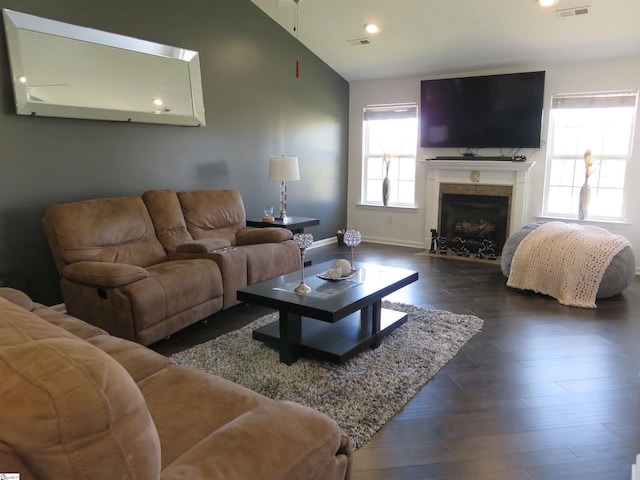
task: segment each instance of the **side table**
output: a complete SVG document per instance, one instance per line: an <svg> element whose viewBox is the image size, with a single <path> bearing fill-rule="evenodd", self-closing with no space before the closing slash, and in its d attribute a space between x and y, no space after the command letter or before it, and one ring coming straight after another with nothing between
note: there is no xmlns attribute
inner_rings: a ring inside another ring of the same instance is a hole
<svg viewBox="0 0 640 480"><path fill-rule="evenodd" d="M246 219L246 225L252 227L264 228L265 227L277 227L286 228L294 233L304 233L304 228L319 225L319 219L315 218L299 217L289 217L290 219L286 224L280 219L276 218L273 223L263 222L262 219Z"/></svg>
<svg viewBox="0 0 640 480"><path fill-rule="evenodd" d="M289 217L289 221L285 223L280 219L276 218L273 222L263 222L262 219L257 220L253 219L246 219L246 225L250 227L256 227L260 228L271 227L277 227L289 229L293 234L300 233L304 233L304 228L319 225L319 219L315 218L301 217ZM307 260L303 263L305 267L309 266L312 264L311 260Z"/></svg>

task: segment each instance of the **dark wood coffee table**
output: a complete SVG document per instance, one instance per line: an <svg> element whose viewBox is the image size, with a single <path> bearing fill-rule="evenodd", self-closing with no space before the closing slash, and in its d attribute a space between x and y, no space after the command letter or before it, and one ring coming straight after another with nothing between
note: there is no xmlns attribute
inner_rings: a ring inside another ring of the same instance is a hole
<svg viewBox="0 0 640 480"><path fill-rule="evenodd" d="M292 364L301 356L311 356L324 360L340 363L368 348L378 347L383 337L406 321L407 313L381 308L382 298L418 279L418 272L406 269L368 264L357 264L358 273L348 280L330 281L316 277L325 272L334 262L328 262L305 269L305 283L313 290L304 296L293 291L302 279L299 271L239 289L237 295L238 300L279 310L279 320L253 331L253 338L279 349L281 362Z"/></svg>

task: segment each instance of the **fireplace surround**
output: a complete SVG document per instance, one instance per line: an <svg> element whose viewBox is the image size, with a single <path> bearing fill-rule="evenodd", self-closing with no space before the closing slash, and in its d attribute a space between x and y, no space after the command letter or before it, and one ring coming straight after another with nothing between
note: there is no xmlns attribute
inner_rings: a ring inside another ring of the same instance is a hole
<svg viewBox="0 0 640 480"><path fill-rule="evenodd" d="M479 160L427 160L423 162L426 174L426 190L425 223L428 233L432 228L441 231L441 209L443 195L455 195L457 204L467 203L472 207L474 202L479 209L479 216L489 215L488 210L496 210L491 215L491 219L497 214L506 215L504 233L500 233L499 248L501 249L507 238L525 223L525 210L526 184L529 170L534 166L535 162L486 161ZM429 249L432 235L426 235L425 240L425 249ZM493 202L496 202L502 206L498 209ZM468 201L461 198L469 195ZM454 227L444 225L447 230ZM479 223L480 217L474 221Z"/></svg>

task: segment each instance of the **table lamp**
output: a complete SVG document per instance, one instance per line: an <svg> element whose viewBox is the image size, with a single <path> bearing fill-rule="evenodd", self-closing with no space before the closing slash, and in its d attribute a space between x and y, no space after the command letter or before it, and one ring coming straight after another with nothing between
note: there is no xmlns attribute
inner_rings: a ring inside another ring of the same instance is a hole
<svg viewBox="0 0 640 480"><path fill-rule="evenodd" d="M285 224L289 222L290 220L286 213L286 181L296 181L300 179L297 156L282 155L280 156L269 156L269 180L280 181L280 214L279 219Z"/></svg>

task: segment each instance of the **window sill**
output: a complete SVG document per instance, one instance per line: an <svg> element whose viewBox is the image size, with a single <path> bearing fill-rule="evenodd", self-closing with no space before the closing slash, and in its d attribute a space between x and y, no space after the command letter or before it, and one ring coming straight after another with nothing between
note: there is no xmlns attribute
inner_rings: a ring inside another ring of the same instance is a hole
<svg viewBox="0 0 640 480"><path fill-rule="evenodd" d="M419 206L415 204L413 205L385 205L377 203L359 203L356 205L358 208L373 209L371 210L382 209L391 209L401 211L417 211Z"/></svg>
<svg viewBox="0 0 640 480"><path fill-rule="evenodd" d="M590 219L579 220L578 218L570 217L552 216L537 216L536 219L544 221L559 221L584 225L590 225L599 226L603 228L609 228L613 227L617 228L626 229L631 227L630 223L622 220Z"/></svg>

